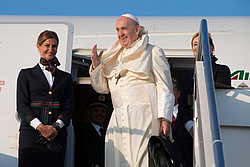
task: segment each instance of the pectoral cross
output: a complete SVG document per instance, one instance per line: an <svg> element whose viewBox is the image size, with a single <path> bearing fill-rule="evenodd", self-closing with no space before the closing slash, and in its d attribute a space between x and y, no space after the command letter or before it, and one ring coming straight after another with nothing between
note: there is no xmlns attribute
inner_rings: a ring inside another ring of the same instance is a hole
<svg viewBox="0 0 250 167"><path fill-rule="evenodd" d="M117 79L115 84L117 85L118 81L121 77L120 73L119 75L114 78Z"/></svg>

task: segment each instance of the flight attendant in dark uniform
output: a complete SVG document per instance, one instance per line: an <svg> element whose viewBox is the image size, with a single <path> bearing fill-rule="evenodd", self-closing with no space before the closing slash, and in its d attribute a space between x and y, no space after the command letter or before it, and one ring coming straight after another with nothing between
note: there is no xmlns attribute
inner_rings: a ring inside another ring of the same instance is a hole
<svg viewBox="0 0 250 167"><path fill-rule="evenodd" d="M186 167L193 167L193 137L194 133L193 108L193 103L192 98L193 100L194 84L194 70L191 70L183 75L182 82L182 87L180 96L179 101L178 113L176 122L175 127L176 127L174 139L176 144L178 145L183 154L183 156L186 162ZM212 37L210 33L208 33L209 41L210 48L211 62L212 69L214 82L226 85L231 88L231 75L230 68L226 65L218 64L216 63L217 59L214 54L215 46ZM195 33L191 41L192 51L193 49L193 54L196 58L198 43L199 33Z"/></svg>
<svg viewBox="0 0 250 167"><path fill-rule="evenodd" d="M70 124L70 121L74 107L73 82L70 74L60 70L57 68L60 64L56 56L59 40L57 35L55 32L46 30L39 35L37 42L37 48L40 53L40 63L31 68L23 69L20 72L17 81L17 111L21 119L19 142L19 146L18 163L19 167L63 167L64 163L66 146L67 131L66 127Z"/></svg>

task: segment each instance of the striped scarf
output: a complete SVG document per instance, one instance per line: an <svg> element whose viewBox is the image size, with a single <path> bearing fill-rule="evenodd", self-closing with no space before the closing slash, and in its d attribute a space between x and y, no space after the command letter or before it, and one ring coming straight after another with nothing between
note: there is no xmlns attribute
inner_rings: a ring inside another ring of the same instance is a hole
<svg viewBox="0 0 250 167"><path fill-rule="evenodd" d="M47 60L41 57L40 59L40 63L45 66L47 66L45 69L51 72L51 73L53 77L56 69L56 66L60 66L60 63L56 57L55 57L51 60Z"/></svg>

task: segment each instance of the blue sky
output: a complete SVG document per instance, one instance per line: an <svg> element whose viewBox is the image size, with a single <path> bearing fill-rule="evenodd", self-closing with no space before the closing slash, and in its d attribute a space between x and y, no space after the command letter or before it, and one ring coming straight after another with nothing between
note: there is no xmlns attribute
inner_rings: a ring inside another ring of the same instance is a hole
<svg viewBox="0 0 250 167"><path fill-rule="evenodd" d="M0 7L0 15L55 15L78 16L118 16L125 13L131 13L137 16L250 16L250 0L139 0L128 0L124 1L114 0L48 0L1 0Z"/></svg>

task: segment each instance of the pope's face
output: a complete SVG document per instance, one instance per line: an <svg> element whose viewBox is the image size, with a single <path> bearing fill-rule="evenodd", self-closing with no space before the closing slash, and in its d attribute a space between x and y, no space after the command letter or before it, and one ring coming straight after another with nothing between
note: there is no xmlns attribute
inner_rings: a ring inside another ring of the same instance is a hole
<svg viewBox="0 0 250 167"><path fill-rule="evenodd" d="M126 48L128 47L135 41L139 38L140 26L133 23L133 20L129 19L131 18L123 17L123 16L119 18L116 24L116 28L119 41L121 45L122 46Z"/></svg>
<svg viewBox="0 0 250 167"><path fill-rule="evenodd" d="M38 52L39 50L40 54L41 57L46 59L47 60L52 60L55 56L57 52L57 46L58 48L57 40L52 38L50 38L46 40L41 44L43 45L38 45L37 43Z"/></svg>

